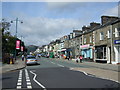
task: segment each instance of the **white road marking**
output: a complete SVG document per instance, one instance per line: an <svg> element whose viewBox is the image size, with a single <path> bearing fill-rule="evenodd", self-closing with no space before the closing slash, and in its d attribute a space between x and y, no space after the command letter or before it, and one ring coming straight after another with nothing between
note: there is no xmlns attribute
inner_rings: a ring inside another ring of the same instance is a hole
<svg viewBox="0 0 120 90"><path fill-rule="evenodd" d="M27 86L27 88L32 88L32 86Z"/></svg>
<svg viewBox="0 0 120 90"><path fill-rule="evenodd" d="M17 89L21 89L22 81L22 69L21 71L20 69L19 76L17 84Z"/></svg>
<svg viewBox="0 0 120 90"><path fill-rule="evenodd" d="M63 67L65 66L58 64L57 63L58 66Z"/></svg>
<svg viewBox="0 0 120 90"><path fill-rule="evenodd" d="M52 62L50 62L54 64L56 63Z"/></svg>
<svg viewBox="0 0 120 90"><path fill-rule="evenodd" d="M17 89L21 89L21 86L17 86Z"/></svg>
<svg viewBox="0 0 120 90"><path fill-rule="evenodd" d="M21 83L17 83L17 85L21 85Z"/></svg>
<svg viewBox="0 0 120 90"><path fill-rule="evenodd" d="M112 79L102 77L91 75L88 74L84 71L80 70L76 70L74 71L79 71L83 73L88 76L92 77L101 78L99 79L104 79L107 80L105 79L109 80L119 83L120 83L120 82ZM70 68L70 70L75 70L72 68Z"/></svg>
<svg viewBox="0 0 120 90"><path fill-rule="evenodd" d="M18 80L18 82L21 82L23 80Z"/></svg>
<svg viewBox="0 0 120 90"><path fill-rule="evenodd" d="M40 83L36 80L36 77L37 75L31 71L29 72L35 75L34 76L33 80L40 86L45 89L45 87Z"/></svg>
<svg viewBox="0 0 120 90"><path fill-rule="evenodd" d="M32 88L31 83L29 77L29 75L27 69L25 69L25 73L27 85L27 88Z"/></svg>
<svg viewBox="0 0 120 90"><path fill-rule="evenodd" d="M31 80L27 80L25 81L29 81Z"/></svg>
<svg viewBox="0 0 120 90"><path fill-rule="evenodd" d="M21 78L20 76L19 80L23 79Z"/></svg>

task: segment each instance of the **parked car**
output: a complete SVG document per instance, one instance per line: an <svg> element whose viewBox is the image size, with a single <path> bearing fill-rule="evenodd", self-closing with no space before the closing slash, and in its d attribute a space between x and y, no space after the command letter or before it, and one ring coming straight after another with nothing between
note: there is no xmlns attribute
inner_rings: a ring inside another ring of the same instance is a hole
<svg viewBox="0 0 120 90"><path fill-rule="evenodd" d="M26 60L26 65L37 64L38 63L38 59L37 61L36 56L31 55L27 55Z"/></svg>

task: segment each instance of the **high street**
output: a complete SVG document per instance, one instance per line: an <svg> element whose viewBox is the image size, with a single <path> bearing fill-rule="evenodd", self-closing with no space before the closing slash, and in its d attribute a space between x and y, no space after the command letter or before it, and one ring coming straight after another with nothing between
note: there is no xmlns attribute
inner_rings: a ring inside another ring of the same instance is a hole
<svg viewBox="0 0 120 90"><path fill-rule="evenodd" d="M118 88L120 84L114 81L97 77L93 75L85 73L84 71L77 71L70 69L73 68L90 68L90 66L84 66L79 64L66 62L62 60L55 60L47 58L39 58L39 64L35 65L26 66L26 68L20 70L3 73L2 82L2 86L3 90L10 89L36 89L45 88L49 90L49 88Z"/></svg>

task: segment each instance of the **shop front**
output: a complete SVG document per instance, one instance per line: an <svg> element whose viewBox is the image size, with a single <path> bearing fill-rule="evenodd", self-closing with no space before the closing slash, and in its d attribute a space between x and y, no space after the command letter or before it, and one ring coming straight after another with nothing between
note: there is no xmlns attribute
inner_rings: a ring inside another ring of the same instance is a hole
<svg viewBox="0 0 120 90"><path fill-rule="evenodd" d="M61 50L61 56L66 59L71 57L73 55L71 53L72 49L70 48L65 48Z"/></svg>
<svg viewBox="0 0 120 90"><path fill-rule="evenodd" d="M103 45L101 46L95 46L95 56L96 60L94 61L99 62L100 61L108 63L107 62L107 56L106 54L107 52L106 53L107 49L106 51L107 47L106 49L107 45Z"/></svg>
<svg viewBox="0 0 120 90"><path fill-rule="evenodd" d="M80 47L81 51L81 55L82 55L84 59L88 59L93 60L93 46L90 46L90 44L86 44L88 45L81 45Z"/></svg>

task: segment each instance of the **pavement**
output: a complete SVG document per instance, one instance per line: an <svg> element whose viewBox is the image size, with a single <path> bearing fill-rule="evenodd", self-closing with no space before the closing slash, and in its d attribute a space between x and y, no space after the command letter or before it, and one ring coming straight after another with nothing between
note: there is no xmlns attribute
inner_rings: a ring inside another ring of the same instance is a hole
<svg viewBox="0 0 120 90"><path fill-rule="evenodd" d="M21 69L25 67L26 65L25 66L25 61L22 61L21 58L18 58L15 62L14 64L4 64L0 65L0 74L3 73L7 72Z"/></svg>
<svg viewBox="0 0 120 90"><path fill-rule="evenodd" d="M95 62L85 61L83 60L81 64L80 62L76 64L84 65L88 65L87 66L101 69L115 71L120 72L120 64L116 64L118 65L114 64L100 63ZM67 59L55 59L58 60L63 60L63 61L76 63L76 60L76 59L69 60Z"/></svg>
<svg viewBox="0 0 120 90"><path fill-rule="evenodd" d="M83 61L82 63L78 62L80 63L76 63L75 59L69 60L69 61L66 59L61 59L69 63L72 63L70 62L77 64L81 66L84 66L82 67L78 67L70 68L71 70L80 71L81 71L87 75L91 76L89 75L93 76L105 79L108 79L113 81L118 82L120 83L120 64L116 65L104 63L99 63L93 62ZM58 60L62 60L60 59L55 59Z"/></svg>

